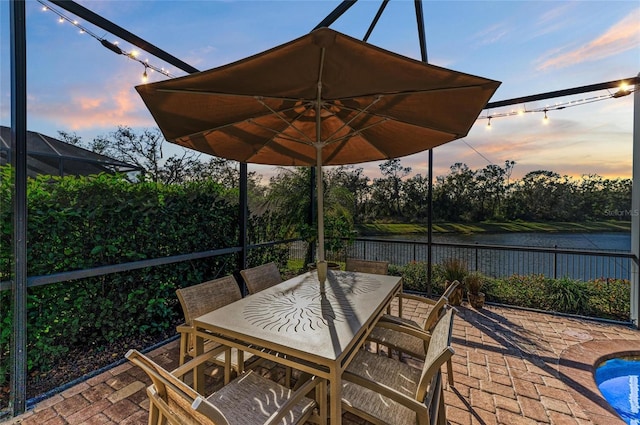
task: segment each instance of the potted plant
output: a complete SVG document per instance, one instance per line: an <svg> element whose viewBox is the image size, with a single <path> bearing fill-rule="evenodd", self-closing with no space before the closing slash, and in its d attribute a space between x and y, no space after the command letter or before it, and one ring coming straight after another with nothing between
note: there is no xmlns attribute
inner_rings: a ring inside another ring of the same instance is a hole
<svg viewBox="0 0 640 425"><path fill-rule="evenodd" d="M484 277L478 272L474 272L469 274L464 278L464 282L467 288L467 297L469 302L473 308L480 309L483 307L485 300L485 294L481 292L482 287L484 282Z"/></svg>
<svg viewBox="0 0 640 425"><path fill-rule="evenodd" d="M463 286L462 284L468 272L466 263L464 261L457 258L450 258L444 260L442 264L445 283L445 288L449 286L452 282L456 281L460 282L461 285L457 287L449 298L449 304L457 306L461 304L463 296Z"/></svg>

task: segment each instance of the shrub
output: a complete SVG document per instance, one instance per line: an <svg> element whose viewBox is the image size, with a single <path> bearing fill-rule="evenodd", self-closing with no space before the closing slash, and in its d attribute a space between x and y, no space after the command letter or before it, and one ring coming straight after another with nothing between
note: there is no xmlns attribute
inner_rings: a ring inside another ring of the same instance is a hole
<svg viewBox="0 0 640 425"><path fill-rule="evenodd" d="M404 266L401 273L403 278L403 288L405 289L422 292L427 292L427 274L426 263L413 261Z"/></svg>
<svg viewBox="0 0 640 425"><path fill-rule="evenodd" d="M465 278L468 273L467 265L465 261L457 258L450 258L444 260L442 264L444 276L443 276L445 280L452 282L456 280L462 284Z"/></svg>
<svg viewBox="0 0 640 425"><path fill-rule="evenodd" d="M590 295L587 283L565 277L561 279L548 279L546 282L546 292L548 297L549 309L554 311L584 315L588 314L590 309L589 304Z"/></svg>
<svg viewBox="0 0 640 425"><path fill-rule="evenodd" d="M465 277L463 282L466 287L468 292L472 294L477 295L480 293L483 286L484 281L484 277L481 273L477 272L472 272Z"/></svg>
<svg viewBox="0 0 640 425"><path fill-rule="evenodd" d="M224 200L222 188L213 181L180 185L160 185L153 183L132 184L120 176L101 175L92 177L37 178L28 180L28 229L27 264L29 277L63 272L235 246L237 242L237 207ZM95 347L126 337L155 334L174 326L182 315L175 294L176 289L232 272L236 267L236 255L201 259L41 286L28 288L27 359L29 372L48 370L72 347ZM0 174L0 221L2 228L0 235L0 281L10 280L12 222L11 197L11 175L6 166ZM1 291L0 299L0 384L7 379L12 317L8 307L10 291Z"/></svg>

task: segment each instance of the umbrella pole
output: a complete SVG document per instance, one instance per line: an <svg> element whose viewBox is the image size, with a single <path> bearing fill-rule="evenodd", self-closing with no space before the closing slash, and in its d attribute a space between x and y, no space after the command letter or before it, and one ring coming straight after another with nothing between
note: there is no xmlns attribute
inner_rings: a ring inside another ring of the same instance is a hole
<svg viewBox="0 0 640 425"><path fill-rule="evenodd" d="M324 60L325 49L321 49L321 57L319 75L320 77L317 84L316 117L316 141L314 145L316 149L316 183L317 211L318 249L317 274L320 285L321 294L325 292L324 284L326 280L327 272L327 264L325 260L324 233L324 215L323 200L324 194L323 187L322 164L323 160L322 155L322 150L323 146L321 128L322 92L322 71Z"/></svg>
<svg viewBox="0 0 640 425"><path fill-rule="evenodd" d="M317 164L316 177L317 205L317 219L318 241L318 261L325 261L324 238L323 195L322 165L322 146L316 145Z"/></svg>
<svg viewBox="0 0 640 425"><path fill-rule="evenodd" d="M317 237L318 241L318 260L316 266L318 278L320 285L321 293L324 293L324 284L326 280L327 272L327 263L325 260L324 237L324 220L323 197L322 162L322 147L320 143L316 143L316 173L317 219L317 227L318 233Z"/></svg>

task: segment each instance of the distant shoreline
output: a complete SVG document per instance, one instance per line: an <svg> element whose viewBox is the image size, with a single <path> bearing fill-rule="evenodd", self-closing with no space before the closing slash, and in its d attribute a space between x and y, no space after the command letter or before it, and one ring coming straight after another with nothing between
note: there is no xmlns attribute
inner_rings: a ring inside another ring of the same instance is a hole
<svg viewBox="0 0 640 425"><path fill-rule="evenodd" d="M493 222L471 223L456 223L444 222L433 223L433 233L444 234L504 233L523 232L529 233L534 232L544 233L551 232L593 233L600 232L631 232L631 222L619 221L573 222L519 222ZM409 234L428 234L428 224L416 223L368 223L366 224L356 224L356 230L359 236L369 236Z"/></svg>

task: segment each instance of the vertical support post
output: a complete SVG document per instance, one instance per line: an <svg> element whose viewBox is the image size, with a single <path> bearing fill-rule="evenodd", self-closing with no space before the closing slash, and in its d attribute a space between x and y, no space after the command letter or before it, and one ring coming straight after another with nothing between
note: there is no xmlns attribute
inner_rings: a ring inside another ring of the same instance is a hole
<svg viewBox="0 0 640 425"><path fill-rule="evenodd" d="M26 351L27 289L27 252L26 248L27 224L27 196L26 191L27 169L26 137L27 133L26 46L25 0L15 0L10 2L11 86L11 133L12 163L15 174L15 183L13 201L14 227L13 232L13 276L12 295L13 317L13 332L11 340L11 365L9 406L13 417L26 411L26 397L27 355Z"/></svg>
<svg viewBox="0 0 640 425"><path fill-rule="evenodd" d="M432 289L432 276L433 272L432 261L432 252L433 248L432 237L432 226L433 204L433 151L431 148L428 152L428 178L429 182L428 189L428 217L427 254L427 295L431 297Z"/></svg>
<svg viewBox="0 0 640 425"><path fill-rule="evenodd" d="M308 222L309 226L313 226L317 212L315 199L316 195L316 173L318 172L315 167L312 167L310 171L309 189L310 197L309 201L310 203ZM316 254L315 245L311 243L311 247L307 250L310 252L310 258L306 258L305 261L312 262L316 258Z"/></svg>
<svg viewBox="0 0 640 425"><path fill-rule="evenodd" d="M247 163L240 163L239 176L239 245L241 248L240 256L238 260L238 271L247 268L248 222L248 168ZM242 289L243 294L246 294L246 288L243 280Z"/></svg>
<svg viewBox="0 0 640 425"><path fill-rule="evenodd" d="M631 252L634 257L631 266L631 308L630 317L632 322L640 329L640 266L638 262L640 257L640 90L638 90L638 84L636 84L636 89L634 93L633 120L633 149L632 156L633 160L632 169L633 169L632 178L631 233Z"/></svg>

